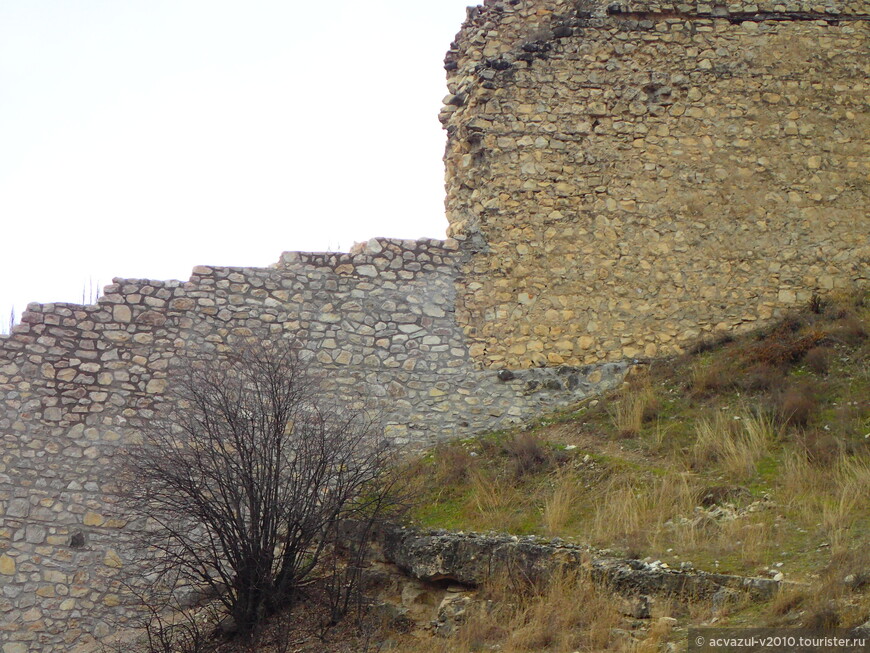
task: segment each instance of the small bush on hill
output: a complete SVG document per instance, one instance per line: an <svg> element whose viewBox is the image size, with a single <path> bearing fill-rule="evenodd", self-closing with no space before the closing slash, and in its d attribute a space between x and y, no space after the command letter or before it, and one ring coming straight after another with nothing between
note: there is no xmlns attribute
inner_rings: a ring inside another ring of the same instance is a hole
<svg viewBox="0 0 870 653"><path fill-rule="evenodd" d="M825 375L829 372L833 350L828 347L813 347L804 355L803 362L810 370L819 375Z"/></svg>
<svg viewBox="0 0 870 653"><path fill-rule="evenodd" d="M532 432L524 431L505 441L504 446L504 452L511 458L515 476L519 478L548 468L554 463L554 454L538 435Z"/></svg>
<svg viewBox="0 0 870 653"><path fill-rule="evenodd" d="M775 393L774 398L775 414L778 422L784 425L802 428L808 426L818 407L817 391L810 382L805 381L800 383L787 386Z"/></svg>

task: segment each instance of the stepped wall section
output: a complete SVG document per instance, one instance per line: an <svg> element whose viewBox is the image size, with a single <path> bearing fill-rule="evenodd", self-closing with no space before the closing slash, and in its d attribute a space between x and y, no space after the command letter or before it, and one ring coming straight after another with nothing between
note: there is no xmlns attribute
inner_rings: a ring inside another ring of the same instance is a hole
<svg viewBox="0 0 870 653"><path fill-rule="evenodd" d="M115 279L97 305L31 304L11 335L0 338L0 652L68 651L127 624L136 616L135 601L123 587L130 552L128 521L116 505L120 488L114 470L120 448L136 444L141 429L173 400L172 371L191 355L218 355L244 340L289 338L302 345L302 356L325 375L324 390L348 402L361 398L383 415L385 431L396 445L407 449L422 448L445 438L505 427L619 383L626 364L522 371L509 375L480 369L470 357L463 332L454 317L455 282L462 254L456 241L374 239L350 253L287 253L271 268L196 267L188 282Z"/></svg>

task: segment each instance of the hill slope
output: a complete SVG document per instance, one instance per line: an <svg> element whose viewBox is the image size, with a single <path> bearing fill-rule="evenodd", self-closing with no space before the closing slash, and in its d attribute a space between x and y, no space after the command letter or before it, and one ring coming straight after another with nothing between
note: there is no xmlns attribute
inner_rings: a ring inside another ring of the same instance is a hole
<svg viewBox="0 0 870 653"><path fill-rule="evenodd" d="M616 554L711 571L790 579L802 583L765 605L669 605L666 622L681 629L668 636L656 635L656 647L669 639L686 641L683 628L690 624L855 626L870 617L870 344L870 301L865 295L828 302L816 300L804 311L760 332L704 344L679 359L655 361L637 369L623 388L609 396L591 400L571 412L550 416L532 427L442 445L411 466L424 498L414 517L422 526L557 537L610 550ZM559 650L564 643L528 648L508 632L529 627L527 610L521 624L477 641L509 650ZM649 637L656 624L641 624L641 640ZM446 650L464 650L456 640ZM579 631L574 647L587 641Z"/></svg>

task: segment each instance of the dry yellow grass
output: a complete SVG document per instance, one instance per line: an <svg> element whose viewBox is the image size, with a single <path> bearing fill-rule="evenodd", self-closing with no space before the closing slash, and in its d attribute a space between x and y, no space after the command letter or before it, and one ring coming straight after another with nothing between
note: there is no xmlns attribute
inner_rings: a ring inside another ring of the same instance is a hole
<svg viewBox="0 0 870 653"><path fill-rule="evenodd" d="M545 501L543 511L543 523L545 534L549 536L558 536L564 534L568 525L578 512L578 503L582 493L575 476L568 474L561 474L555 478L553 491Z"/></svg>
<svg viewBox="0 0 870 653"><path fill-rule="evenodd" d="M509 523L520 521L527 532L566 537L635 557L653 556L673 566L689 561L700 570L767 576L781 570L786 579L809 583L798 595L776 597L767 617L812 625L834 619L841 625L870 614L868 580L848 589L843 578L865 576L868 560L844 563L823 574L829 558L839 559L864 547L870 526L866 497L870 495L870 448L862 437L868 430L866 395L868 378L860 363L868 358L870 302L848 307L823 307L825 312L789 318L782 325L729 344L703 349L703 360L686 358L632 377L619 393L578 409L575 415L560 415L560 424L543 424L532 433L559 454L556 464L536 468L521 477L523 488L517 492L512 456L503 454L504 433L482 442L475 462L493 476L467 482L468 496L448 507L451 516L467 509L484 517L463 528L511 530ZM741 616L750 606L737 603L726 608L701 601L680 607L676 616L691 623ZM813 400L801 420L786 400L788 387L809 387ZM825 369L801 357L804 345L816 345L825 336L832 353ZM480 487L500 475L507 480L511 497L507 503L487 495L495 486ZM532 640L514 639L510 649L502 636L503 650L526 650ZM655 649L654 631L647 629L645 648ZM498 620L480 621L480 629L499 626ZM558 448L573 444L564 454Z"/></svg>
<svg viewBox="0 0 870 653"><path fill-rule="evenodd" d="M767 416L742 411L734 416L721 411L716 413L710 418L701 418L695 426L696 439L691 452L690 463L693 468L700 469L715 465L721 469L729 479L743 483L755 474L758 462L769 453L776 438L776 430L771 420Z"/></svg>
<svg viewBox="0 0 870 653"><path fill-rule="evenodd" d="M820 524L830 542L835 545L843 539L849 539L849 533L859 516L866 512L867 498L870 494L870 461L865 457L841 456L833 463L833 468L813 465L799 452L791 452L785 459L781 476L778 497L782 501L798 511L798 518L803 518L805 526Z"/></svg>
<svg viewBox="0 0 870 653"><path fill-rule="evenodd" d="M630 646L614 637L613 631L622 621L620 610L622 599L608 588L594 582L582 571L556 573L541 587L518 585L516 579L504 576L492 580L482 590L477 604L470 609L465 622L450 640L431 639L419 640L407 637L398 642L398 649L406 653L469 653L482 650L498 650L504 653L557 652L587 650L630 651Z"/></svg>
<svg viewBox="0 0 870 653"><path fill-rule="evenodd" d="M596 492L596 506L588 532L591 540L599 544L611 543L625 538L634 539L640 536L649 541L653 541L663 532L666 522L679 515L690 514L695 504L694 496L696 491L688 474L672 474L646 481L639 481L632 473L623 473L612 477Z"/></svg>
<svg viewBox="0 0 870 653"><path fill-rule="evenodd" d="M472 517L481 530L491 530L510 531L516 527L516 507L520 503L518 491L513 483L503 477L478 469L473 469L470 474L470 485L472 490L464 507L464 512Z"/></svg>
<svg viewBox="0 0 870 653"><path fill-rule="evenodd" d="M656 401L655 393L647 377L637 383L627 387L618 401L614 402L608 411L615 429L620 434L624 436L633 436L641 432L644 422L649 418L655 407Z"/></svg>

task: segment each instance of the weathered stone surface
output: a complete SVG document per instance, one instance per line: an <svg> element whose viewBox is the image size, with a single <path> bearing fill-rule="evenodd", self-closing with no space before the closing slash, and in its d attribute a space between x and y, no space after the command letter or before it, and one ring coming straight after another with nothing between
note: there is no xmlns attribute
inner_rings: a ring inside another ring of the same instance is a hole
<svg viewBox="0 0 870 653"><path fill-rule="evenodd" d="M92 527L97 526L102 526L105 522L105 517L99 514L92 512L86 512L83 518L82 523L86 526Z"/></svg>
<svg viewBox="0 0 870 653"><path fill-rule="evenodd" d="M16 564L14 559L9 556L4 554L5 555L0 555L0 574L7 576L13 576L16 571Z"/></svg>
<svg viewBox="0 0 870 653"><path fill-rule="evenodd" d="M23 643L11 643L3 645L3 653L26 653L30 650L27 644Z"/></svg>
<svg viewBox="0 0 870 653"><path fill-rule="evenodd" d="M520 2L489 2L470 14L447 56L449 105L440 116L449 136L446 154L449 232L471 255L464 267L455 311L468 330L474 357L484 366L499 368L534 367L542 363L571 365L679 353L699 337L718 331L739 331L775 317L816 294L868 281L867 167L866 56L870 27L868 2L734 2L719 6L691 2L672 5L640 1L624 3L524 0Z"/></svg>
<svg viewBox="0 0 870 653"><path fill-rule="evenodd" d="M508 426L619 384L633 359L677 353L704 335L750 328L819 293L868 282L867 198L867 3L835 0L754 3L657 5L645 0L578 5L574 0L489 0L471 13L447 58L449 95L441 119L447 129L448 241L373 239L346 253L286 253L269 269L198 266L188 282L115 279L95 306L32 303L10 336L0 336L0 412L4 525L0 532L0 570L9 609L0 611L0 634L23 639L3 643L3 653L65 650L105 630L106 618L122 624L135 616L112 588L124 570L125 519L113 512L113 479L106 469L118 447L139 441L139 431L172 396L172 376L188 354L226 352L243 339L298 338L307 356L318 361L339 401L352 401L358 391L373 398L385 416L385 430L397 445L416 449L446 438ZM594 568L622 583L650 587L695 581L618 562ZM36 582L47 570L74 579L67 595Z"/></svg>
<svg viewBox="0 0 870 653"><path fill-rule="evenodd" d="M328 388L339 401L355 401L360 393L370 396L385 416L385 432L397 445L409 448L426 446L444 438L508 426L620 383L630 365L621 361L593 367L517 370L509 379L477 367L469 354L464 333L453 312L456 278L464 253L451 241L375 239L347 254L292 254L272 269L197 267L189 283L118 279L96 306L31 305L27 316L40 338L62 336L63 342L52 339L50 353L40 350L35 364L32 342L19 333L0 340L0 367L22 376L0 402L0 418L20 426L15 438L4 440L6 472L0 479L0 492L23 490L6 505L6 517L17 520L16 528L0 532L0 550L8 551L0 566L14 605L40 608L45 641L70 637L64 625L81 604L71 600L86 597L92 606L81 612L82 638L94 633L107 613L122 623L136 616L113 585L125 572L126 519L115 512L110 464L117 447L136 442L139 430L172 399L173 378L188 352L220 352L247 338L269 339L287 334L298 338L304 352L322 367ZM15 575L26 562L44 577L87 575L88 592L78 589L62 595L52 583L34 587L23 574ZM31 479L42 478L47 464L53 470L36 493ZM0 629L7 628L17 612L0 613ZM45 452L39 459L22 454L27 448ZM34 399L24 407L19 399L22 391ZM51 324L63 325L63 333L47 330ZM396 270L403 274L401 283L394 282Z"/></svg>
<svg viewBox="0 0 870 653"><path fill-rule="evenodd" d="M468 609L474 605L474 600L470 595L455 593L451 593L444 597L439 605L436 617L433 624L433 630L435 634L444 637L451 637L456 631L466 620Z"/></svg>
<svg viewBox="0 0 870 653"><path fill-rule="evenodd" d="M588 569L593 577L621 591L632 595L659 594L688 598L711 597L723 588L743 591L755 598L770 598L779 588L781 583L775 580L671 569L665 565L602 556L585 547L549 542L533 537L520 537L439 531L423 532L407 528L393 528L383 535L382 546L384 559L395 564L412 576L428 582L449 580L469 586L477 586L502 570L513 569L527 578L542 578L563 566Z"/></svg>

